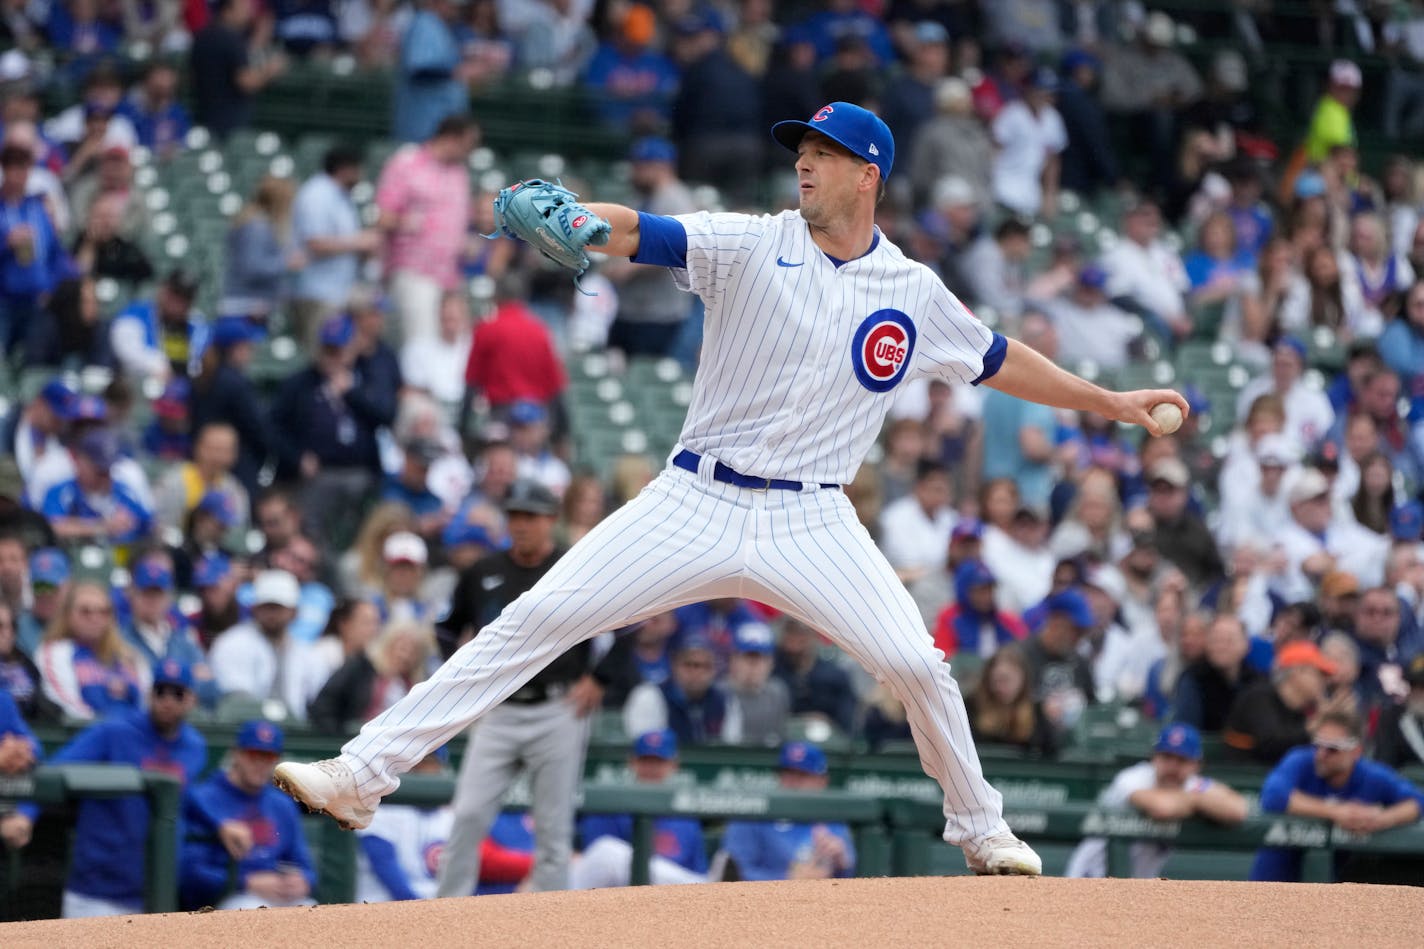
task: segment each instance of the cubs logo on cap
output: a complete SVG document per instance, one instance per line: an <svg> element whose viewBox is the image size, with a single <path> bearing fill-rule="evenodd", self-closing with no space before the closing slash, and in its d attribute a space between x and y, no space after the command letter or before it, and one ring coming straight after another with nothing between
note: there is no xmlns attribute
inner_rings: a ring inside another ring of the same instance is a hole
<svg viewBox="0 0 1424 949"><path fill-rule="evenodd" d="M653 757L665 760L674 760L678 754L678 745L676 734L670 730L665 729L657 731L651 731L638 736L633 745L633 757Z"/></svg>
<svg viewBox="0 0 1424 949"><path fill-rule="evenodd" d="M239 749L279 754L284 750L284 736L281 729L271 722L263 720L250 720L241 726L234 745Z"/></svg>
<svg viewBox="0 0 1424 949"><path fill-rule="evenodd" d="M1194 760L1202 757L1202 742L1199 732L1191 725L1176 723L1163 729L1153 747L1154 753L1163 753Z"/></svg>
<svg viewBox="0 0 1424 949"><path fill-rule="evenodd" d="M824 106L813 115L810 121L788 120L776 123L771 130L773 138L788 150L797 151L802 137L809 131L815 131L838 143L853 154L879 167L882 182L890 175L894 158L894 141L890 129L881 118L863 107L847 102L837 101Z"/></svg>
<svg viewBox="0 0 1424 949"><path fill-rule="evenodd" d="M916 327L907 314L897 310L886 309L874 312L864 320L853 336L851 350L852 366L858 381L871 392L884 393L895 387L904 377L910 364L917 337Z"/></svg>
<svg viewBox="0 0 1424 949"><path fill-rule="evenodd" d="M792 741L783 746L780 756L779 765L780 769L799 772L812 775L826 775L828 768L824 752L818 746L802 741Z"/></svg>

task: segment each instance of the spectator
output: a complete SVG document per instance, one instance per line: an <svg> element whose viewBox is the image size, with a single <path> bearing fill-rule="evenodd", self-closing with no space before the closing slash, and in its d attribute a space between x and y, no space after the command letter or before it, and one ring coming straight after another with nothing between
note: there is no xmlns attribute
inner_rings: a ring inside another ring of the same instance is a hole
<svg viewBox="0 0 1424 949"><path fill-rule="evenodd" d="M6 447L12 452L22 481L28 484L32 481L36 470L49 453L64 454L62 436L67 424L73 417L77 394L60 379L56 378L45 384L23 408L9 429L11 442Z"/></svg>
<svg viewBox="0 0 1424 949"><path fill-rule="evenodd" d="M383 568L381 590L372 598L383 624L400 621L428 623L435 621L436 607L421 596L420 591L428 558L426 543L417 534L403 531L388 536L383 545Z"/></svg>
<svg viewBox="0 0 1424 949"><path fill-rule="evenodd" d="M32 326L25 362L31 367L52 366L71 370L92 367L112 368L114 361L109 345L109 326L101 318L93 277L67 277L57 284L39 321Z"/></svg>
<svg viewBox="0 0 1424 949"><path fill-rule="evenodd" d="M996 598L1000 609L1022 615L1048 595L1053 581L1055 560L1048 546L1047 514L1040 507L1020 502L1014 510L1006 530L985 531L983 546L983 560L1000 580Z"/></svg>
<svg viewBox="0 0 1424 949"><path fill-rule="evenodd" d="M344 512L358 511L372 490L380 467L375 428L388 422L372 395L357 385L355 331L351 318L343 316L329 319L319 331L321 348L312 364L285 380L271 402L271 421L281 477L303 479L302 506L309 519L331 534Z"/></svg>
<svg viewBox="0 0 1424 949"><path fill-rule="evenodd" d="M255 503L254 521L263 538L263 546L256 558L258 564L265 565L269 563L273 554L289 545L293 540L302 534L302 518L292 495L280 488L271 488L259 495Z"/></svg>
<svg viewBox="0 0 1424 949"><path fill-rule="evenodd" d="M1384 325L1368 313L1357 281L1343 281L1336 251L1329 245L1313 247L1307 252L1303 269L1304 280L1292 283L1279 311L1281 328L1294 334L1321 326L1334 331L1346 342L1353 337L1378 335Z"/></svg>
<svg viewBox="0 0 1424 949"><path fill-rule="evenodd" d="M67 234L72 222L67 194L58 174L64 160L61 149L42 135L34 123L38 116L38 99L35 103L33 118L28 115L5 122L0 142L0 152L7 146L18 149L16 155L29 155L29 169L23 194L43 198L56 231ZM9 102L23 101L20 97L11 96Z"/></svg>
<svg viewBox="0 0 1424 949"><path fill-rule="evenodd" d="M673 354L690 313L686 295L658 269L630 262L610 261L600 271L618 286L618 312L608 331L607 346L630 356L668 356ZM630 180L641 199L638 210L649 214L672 215L692 213L696 208L689 188L676 174L677 150L670 142L655 138L643 138L634 143L628 156L632 164Z"/></svg>
<svg viewBox="0 0 1424 949"><path fill-rule="evenodd" d="M1363 758L1363 727L1357 715L1327 712L1317 720L1309 746L1291 749L1268 776L1261 792L1262 811L1323 819L1349 834L1370 835L1417 822L1424 807L1424 793L1384 764ZM1250 873L1251 880L1292 882L1301 880L1302 851L1268 846L1258 851ZM1338 880L1347 869L1351 853L1337 850L1332 874Z"/></svg>
<svg viewBox="0 0 1424 949"><path fill-rule="evenodd" d="M1373 584L1382 578L1388 542L1351 521L1336 519L1332 515L1329 484L1321 473L1314 469L1304 469L1297 477L1290 494L1292 520L1282 531L1277 540L1285 555L1285 569L1275 582L1275 592L1289 602L1309 599L1316 580L1332 570L1342 570L1353 574L1358 580Z"/></svg>
<svg viewBox="0 0 1424 949"><path fill-rule="evenodd" d="M672 53L682 73L671 112L673 137L683 152L682 172L691 180L713 184L735 200L744 201L751 197L754 177L746 172L759 166L763 150L762 136L755 131L762 120L759 115L748 113L758 105L760 90L756 81L726 50L720 17L713 12L683 16L673 24Z"/></svg>
<svg viewBox="0 0 1424 949"><path fill-rule="evenodd" d="M1106 291L1109 277L1106 270L1098 264L1089 264L1079 270L1074 284L1066 294L1042 302L1038 305L1053 322L1060 345L1060 357L1070 363L1088 361L1107 369L1120 369L1130 360L1132 347L1142 335L1142 320L1129 314L1108 299Z"/></svg>
<svg viewBox="0 0 1424 949"><path fill-rule="evenodd" d="M744 623L734 633L734 647L728 672L727 683L731 697L741 712L742 722L742 741L748 745L777 746L784 737L790 712L790 697L785 682L772 676L773 667L774 639L771 629L763 623Z"/></svg>
<svg viewBox="0 0 1424 949"><path fill-rule="evenodd" d="M381 623L379 612L374 604L366 600L344 597L333 606L322 634L305 654L303 694L308 706L335 672L358 655L362 655L380 633Z"/></svg>
<svg viewBox="0 0 1424 949"><path fill-rule="evenodd" d="M1424 280L1416 280L1405 293L1404 304L1398 316L1389 322L1379 340L1378 351L1387 366L1412 388L1418 379L1424 376Z"/></svg>
<svg viewBox="0 0 1424 949"><path fill-rule="evenodd" d="M298 534L291 537L282 547L269 551L268 562L273 569L290 573L298 580L299 588L297 614L288 627L289 634L298 641L308 643L315 641L325 628L334 602L333 594L320 580L322 573L322 560L320 551L314 542L304 535Z"/></svg>
<svg viewBox="0 0 1424 949"><path fill-rule="evenodd" d="M292 223L292 209L295 187L291 179L268 175L259 181L250 200L234 218L227 234L223 288L224 308L228 314L245 316L264 322L278 307L286 293L288 274L299 270L305 265L305 256L295 245Z"/></svg>
<svg viewBox="0 0 1424 949"><path fill-rule="evenodd" d="M1134 541L1125 528L1116 475L1105 467L1091 467L1082 473L1073 498L1051 537L1050 550L1057 560L1076 558L1086 553L1098 563L1111 564L1124 560L1134 549Z"/></svg>
<svg viewBox="0 0 1424 949"><path fill-rule="evenodd" d="M1058 76L1048 67L1037 70L1022 99L1008 103L996 114L991 127L994 140L999 149L994 159L992 188L995 200L1015 214L1031 217L1038 215L1049 218L1056 216L1061 154L1069 143L1062 118L1054 104L1059 86Z"/></svg>
<svg viewBox="0 0 1424 949"><path fill-rule="evenodd" d="M1102 91L1103 102L1109 112L1125 114L1131 123L1136 140L1145 143L1159 184L1164 183L1164 172L1170 167L1183 113L1202 96L1203 85L1200 77L1188 59L1174 48L1175 25L1168 14L1154 10L1139 27L1133 44L1108 46L1105 51Z"/></svg>
<svg viewBox="0 0 1424 949"><path fill-rule="evenodd" d="M0 602L0 694L7 694L17 709L17 714L30 721L58 720L60 713L58 707L44 695L42 678L37 667L20 646L16 621L16 610L8 604ZM0 749L4 746L4 726L0 724Z"/></svg>
<svg viewBox="0 0 1424 949"><path fill-rule="evenodd" d="M1122 237L1102 258L1102 264L1109 274L1108 293L1115 303L1142 316L1153 330L1170 341L1188 335L1192 329L1192 321L1186 310L1184 294L1189 285L1186 270L1179 256L1161 240L1161 215L1158 206L1144 199L1129 207L1123 214L1121 227Z"/></svg>
<svg viewBox="0 0 1424 949"><path fill-rule="evenodd" d="M1059 743L1055 728L1046 715L1041 702L1035 698L1029 666L1020 646L1007 644L991 655L980 672L977 685L965 698L971 730L976 742L1013 745L1030 755L1048 757L1055 755Z"/></svg>
<svg viewBox="0 0 1424 949"><path fill-rule="evenodd" d="M103 199L110 199L119 207L118 234L131 241L136 241L149 233L152 226L150 214L142 192L134 185L134 167L129 151L123 146L112 145L106 147L98 155L94 172L75 181L70 187L71 205L75 219L81 222L88 220L95 203Z"/></svg>
<svg viewBox="0 0 1424 949"><path fill-rule="evenodd" d="M1359 212L1351 220L1350 233L1346 254L1342 255L1345 278L1357 284L1363 301L1362 320L1372 328L1383 328L1392 320L1402 314L1405 295L1417 278L1407 257L1392 250L1382 217L1374 212Z"/></svg>
<svg viewBox="0 0 1424 949"><path fill-rule="evenodd" d="M361 256L376 251L381 241L377 231L363 228L350 192L363 177L361 153L350 147L337 146L325 153L322 169L301 185L293 202L291 226L294 243L304 260L294 279L290 309L296 337L311 349L316 349L316 330L327 319L337 314L346 304L356 286Z"/></svg>
<svg viewBox="0 0 1424 949"><path fill-rule="evenodd" d="M673 641L678 632L676 614L671 611L650 617L618 635L607 653L594 669L594 676L603 689L604 708L623 709L632 690L642 682L660 686L671 677L671 658Z"/></svg>
<svg viewBox="0 0 1424 949"><path fill-rule="evenodd" d="M409 508L398 502L381 502L372 508L360 528L353 546L342 555L338 567L339 585L343 593L364 598L372 597L380 591L382 584L383 546L386 539L397 532L413 530L417 525Z"/></svg>
<svg viewBox="0 0 1424 949"><path fill-rule="evenodd" d="M517 402L532 402L548 407L567 386L565 371L547 327L523 302L523 282L512 275L507 275L496 283L496 300L494 310L475 327L465 377L467 389L482 396L495 414L503 415Z"/></svg>
<svg viewBox="0 0 1424 949"><path fill-rule="evenodd" d="M185 906L231 909L312 905L311 893L316 881L315 870L301 826L301 816L293 800L271 785L272 773L285 746L281 729L269 721L251 720L241 725L225 767L193 787L185 800L184 823L189 835L182 848L179 886Z"/></svg>
<svg viewBox="0 0 1424 949"><path fill-rule="evenodd" d="M960 271L970 291L970 301L980 307L987 307L1004 317L1017 317L1023 310L1027 279L1026 263L1031 250L1027 223L1010 215L1000 222L991 234L981 235L961 258Z"/></svg>
<svg viewBox="0 0 1424 949"><path fill-rule="evenodd" d="M909 180L915 207L930 200L939 182L951 176L957 177L967 184L976 204L982 207L987 205L991 191L994 145L982 122L974 114L971 90L966 82L957 76L939 80L934 93L935 114L922 124L914 144L909 150Z"/></svg>
<svg viewBox="0 0 1424 949"><path fill-rule="evenodd" d="M185 147L185 138L191 126L189 112L177 98L179 75L173 63L155 59L148 66L140 83L133 88L119 107L118 114L128 119L135 131L138 143L151 151L160 160L169 160Z"/></svg>
<svg viewBox="0 0 1424 949"><path fill-rule="evenodd" d="M560 528L563 543L571 547L580 540L600 522L607 513L607 498L602 482L594 475L581 474L573 477L562 498L563 516Z"/></svg>
<svg viewBox="0 0 1424 949"><path fill-rule="evenodd" d="M199 598L198 610L189 617L195 633L203 644L209 644L222 632L237 625L241 618L236 596L238 581L229 558L222 554L210 554L199 559L193 564L190 585Z"/></svg>
<svg viewBox="0 0 1424 949"><path fill-rule="evenodd" d="M566 463L553 452L550 443L551 430L548 411L539 403L522 401L510 406L507 415L509 426L509 443L518 456L517 471L519 477L537 482L557 496L561 496L569 484L571 474Z"/></svg>
<svg viewBox="0 0 1424 949"><path fill-rule="evenodd" d="M685 636L691 635L706 640L711 646L716 656L719 676L725 673L731 656L735 652L736 635L745 628L762 626L761 616L751 608L747 602L736 598L719 598L686 605L675 609L679 634Z"/></svg>
<svg viewBox="0 0 1424 949"><path fill-rule="evenodd" d="M1337 667L1322 655L1318 647L1311 642L1293 642L1278 650L1270 679L1257 682L1245 689L1236 697L1228 714L1223 734L1225 745L1239 759L1248 759L1274 765L1294 747L1309 742L1307 728L1308 714L1325 699L1327 678L1337 674Z"/></svg>
<svg viewBox="0 0 1424 949"><path fill-rule="evenodd" d="M949 33L944 26L932 20L925 20L915 25L910 33L904 70L900 75L889 80L884 91L882 117L891 130L901 154L913 154L922 124L935 113L935 93L937 85L947 77L950 64Z"/></svg>
<svg viewBox="0 0 1424 949"><path fill-rule="evenodd" d="M1108 127L1108 119L1098 93L1102 64L1096 56L1082 49L1073 49L1064 54L1061 65L1063 79L1056 105L1063 121L1067 143L1061 157L1061 182L1063 187L1086 196L1092 196L1103 188L1117 185L1120 178L1119 165Z"/></svg>
<svg viewBox="0 0 1424 949"><path fill-rule="evenodd" d="M234 511L247 511L246 499L254 496L259 489L259 474L271 453L273 441L268 422L261 410L258 391L247 373L255 354L254 345L262 337L259 328L248 319L237 317L222 317L214 323L209 346L202 351L198 372L192 383L190 424L201 442L203 433L210 428L236 434L235 456L224 464L229 473L218 477L219 482L234 478L244 491L244 500ZM219 457L226 459L226 436L219 436Z"/></svg>
<svg viewBox="0 0 1424 949"><path fill-rule="evenodd" d="M709 640L699 636L682 636L673 654L670 678L661 684L642 683L630 692L623 713L625 731L630 734L641 734L651 731L672 730L683 744L702 745L710 742L739 743L742 739L741 711L738 703L716 684L716 654Z"/></svg>
<svg viewBox="0 0 1424 949"><path fill-rule="evenodd" d="M232 516L230 527L246 527L249 519L247 493L232 472L238 457L238 439L236 430L229 425L215 421L200 428L193 441L192 461L171 467L156 486L156 518L165 527L182 527L190 514L214 492L225 498Z"/></svg>
<svg viewBox="0 0 1424 949"><path fill-rule="evenodd" d="M1244 416L1258 397L1270 393L1280 397L1286 415L1284 434L1301 450L1312 450L1331 430L1335 423L1335 413L1324 393L1304 380L1306 364L1306 346L1294 336L1281 336L1272 349L1271 372L1246 384L1237 399L1237 413Z"/></svg>
<svg viewBox="0 0 1424 949"><path fill-rule="evenodd" d="M856 858L849 830L844 824L773 823L735 821L727 823L721 848L735 868L736 878L744 880L821 879L849 877L854 873ZM790 742L782 747L779 761L778 782L781 789L793 791L810 792L826 789L828 783L828 768L824 752L816 746L805 742Z"/></svg>
<svg viewBox="0 0 1424 949"><path fill-rule="evenodd" d="M460 7L456 0L423 0L401 38L393 102L392 130L394 138L403 142L419 142L428 140L445 120L466 113L470 107L460 47L454 30Z"/></svg>
<svg viewBox="0 0 1424 949"><path fill-rule="evenodd" d="M13 354L38 327L41 307L68 266L68 261L44 198L27 193L30 170L34 160L33 151L21 145L6 143L0 150L0 221L0 346L6 354Z"/></svg>
<svg viewBox="0 0 1424 949"><path fill-rule="evenodd" d="M1361 70L1354 62L1338 59L1331 63L1328 74L1326 90L1315 107L1303 147L1305 162L1315 165L1323 161L1333 147L1342 145L1354 147L1357 141L1352 113L1359 100L1363 83Z"/></svg>
<svg viewBox="0 0 1424 949"><path fill-rule="evenodd" d="M1388 457L1378 452L1372 452L1360 462L1360 485L1350 503L1351 512L1360 526L1376 534L1389 535L1389 517L1398 503L1393 483L1394 470Z"/></svg>
<svg viewBox="0 0 1424 949"><path fill-rule="evenodd" d="M389 622L366 649L355 654L331 676L311 703L310 715L313 726L324 734L341 735L379 715L424 680L429 663L435 652L434 638L428 625L406 619Z"/></svg>
<svg viewBox="0 0 1424 949"><path fill-rule="evenodd" d="M915 481L910 494L886 505L881 515L882 550L899 578L909 588L928 620L943 599L943 581L950 538L957 519L952 508L953 496L948 469L937 462L922 459L917 468Z"/></svg>
<svg viewBox="0 0 1424 949"><path fill-rule="evenodd" d="M774 674L786 683L791 695L791 715L816 718L835 726L847 735L852 733L857 699L849 677L843 668L820 654L820 633L798 620L787 618L783 625L777 648Z"/></svg>
<svg viewBox="0 0 1424 949"><path fill-rule="evenodd" d="M1077 722L1086 706L1096 702L1091 670L1087 661L1079 652L1079 646L1096 622L1086 598L1078 590L1068 589L1051 595L1044 603L1045 619L1041 628L1023 644L1023 653L1026 661L1033 700L1041 705L1042 711L1055 730L1061 733L1071 729Z"/></svg>
<svg viewBox="0 0 1424 949"><path fill-rule="evenodd" d="M272 29L275 38L288 53L299 58L314 55L320 57L330 56L339 41L336 8L329 0L277 0L273 4L274 25Z"/></svg>
<svg viewBox="0 0 1424 949"><path fill-rule="evenodd" d="M1183 572L1191 584L1200 586L1212 583L1224 574L1224 565L1215 543L1201 516L1188 506L1190 474L1181 459L1169 456L1156 464L1146 472L1149 488L1147 511L1152 516L1155 543L1162 556Z"/></svg>
<svg viewBox="0 0 1424 949"><path fill-rule="evenodd" d="M25 656L34 657L47 628L60 612L60 605L66 597L71 576L68 558L61 550L53 547L44 547L33 550L29 557L28 570L30 587L28 608L22 606L23 598L19 597L7 602L15 614L18 646ZM13 548L23 557L23 547L17 538L11 537L4 540L0 549Z"/></svg>
<svg viewBox="0 0 1424 949"><path fill-rule="evenodd" d="M1224 476L1221 483L1222 504L1218 538L1223 548L1258 542L1271 545L1291 521L1287 472L1296 470L1296 452L1291 441L1279 433L1271 433L1262 437L1257 444L1255 454L1258 470L1254 485L1228 481Z"/></svg>
<svg viewBox="0 0 1424 949"><path fill-rule="evenodd" d="M1375 737L1375 758L1383 765L1394 768L1424 765L1424 656L1417 656L1409 662L1403 675L1409 691L1404 701L1385 705L1379 717Z"/></svg>
<svg viewBox="0 0 1424 949"><path fill-rule="evenodd" d="M181 269L174 269L160 283L152 300L137 300L115 316L111 324L111 345L120 367L125 373L138 378L153 378L165 383L170 376L185 376L196 366L209 337L209 326L193 306L198 290L198 280ZM241 3L249 0L234 0Z"/></svg>
<svg viewBox="0 0 1424 949"><path fill-rule="evenodd" d="M1234 221L1226 211L1214 211L1203 221L1198 233L1198 248L1183 260L1190 286L1189 297L1191 304L1199 313L1204 309L1220 309L1220 328L1217 333L1239 338L1242 326L1250 322L1244 313L1254 287L1254 255L1238 248Z"/></svg>
<svg viewBox="0 0 1424 949"><path fill-rule="evenodd" d="M629 4L610 40L601 44L588 63L582 82L591 97L598 116L609 128L627 133L643 131L661 124L669 118L671 104L679 84L680 76L678 67L652 46L657 27L655 11L644 4Z"/></svg>
<svg viewBox="0 0 1424 949"><path fill-rule="evenodd" d="M438 336L412 339L405 344L400 353L400 371L405 387L426 392L444 406L459 406L466 390L462 380L473 348L473 330L467 297L461 289L444 293L440 304Z"/></svg>
<svg viewBox="0 0 1424 949"><path fill-rule="evenodd" d="M114 476L114 470L120 459L119 437L111 430L100 428L90 430L79 438L73 447L74 478L59 482L47 491L40 509L62 540L88 539L101 540L113 544L130 544L147 536L153 527L153 516L148 506L129 485Z"/></svg>
<svg viewBox="0 0 1424 949"><path fill-rule="evenodd" d="M305 720L307 713L301 690L303 645L287 632L295 615L301 592L296 578L286 571L266 570L257 574L253 584L251 619L223 632L211 644L209 657L221 695L239 694L260 701L275 699L284 704L289 715L299 721Z"/></svg>
<svg viewBox="0 0 1424 949"><path fill-rule="evenodd" d="M984 439L983 479L986 484L997 479L1007 479L1015 485L1019 496L1016 500L1032 505L1046 505L1052 485L1052 461L1057 422L1052 410L992 391L984 397L982 423L985 431L1016 432L1017 437ZM1020 339L1051 360L1058 357L1058 338L1051 322L1040 314L1026 314L1021 324Z"/></svg>
<svg viewBox="0 0 1424 949"><path fill-rule="evenodd" d="M575 890L630 885L633 850L634 822L631 814L591 815L579 819L578 832L583 844L582 854L570 873L570 888ZM654 850L648 864L649 881L655 885L700 883L707 881L708 866L701 824L697 819L685 817L663 817L655 819L653 829ZM628 765L636 783L655 786L669 784L678 772L678 744L676 735L670 729L640 734L632 744Z"/></svg>
<svg viewBox="0 0 1424 949"><path fill-rule="evenodd" d="M1246 799L1225 784L1200 775L1202 748L1200 733L1188 724L1173 724L1162 730L1155 742L1151 759L1120 771L1097 798L1097 806L1118 811L1129 807L1154 821L1180 821L1198 817L1228 826L1239 825L1249 814ZM1108 839L1095 837L1084 839L1071 854L1065 876L1077 878L1106 877ZM1130 852L1132 878L1157 879L1174 851L1153 841L1133 842Z"/></svg>
<svg viewBox="0 0 1424 949"><path fill-rule="evenodd" d="M53 756L51 764L89 763L121 765L160 771L175 777L184 785L194 782L207 763L207 747L202 735L185 721L195 703L191 671L175 660L166 660L151 672L152 684L147 711L135 709L111 716L83 730ZM150 812L146 798L137 794L114 798L89 798L79 802L74 824L74 849L64 890L62 916L72 918L136 914L143 911Z"/></svg>
<svg viewBox="0 0 1424 949"><path fill-rule="evenodd" d="M18 710L14 701L6 692L0 689L0 775L9 780L26 775L43 757L42 748ZM10 852L17 851L28 845L32 836L34 813L23 805L20 809L8 810L0 816L0 840Z"/></svg>
<svg viewBox="0 0 1424 949"><path fill-rule="evenodd" d="M402 445L402 465L397 473L387 476L380 495L381 502L394 502L404 505L417 520L418 534L430 540L436 539L449 519L441 500L429 487L431 465L445 455L445 449L435 442L427 439L415 439Z"/></svg>
<svg viewBox="0 0 1424 949"><path fill-rule="evenodd" d="M377 225L385 239L384 263L387 283L398 324L399 335L405 340L437 336L441 295L459 286L458 262L465 243L469 209L470 182L466 159L479 141L480 130L466 115L452 114L442 118L423 144L405 147L392 156L381 173L375 200L381 214Z"/></svg>
<svg viewBox="0 0 1424 949"><path fill-rule="evenodd" d="M946 661L952 661L961 651L987 660L1004 647L1027 637L1027 629L1020 618L1012 613L997 609L995 602L996 576L981 560L969 559L959 564L953 573L954 585L954 601L939 613L932 630L935 647L943 653Z"/></svg>
<svg viewBox="0 0 1424 949"><path fill-rule="evenodd" d="M1210 733L1220 732L1226 727L1228 716L1240 696L1261 678L1248 660L1249 641L1242 622L1233 615L1219 614L1211 622L1206 631L1204 656L1186 668L1178 680L1173 705L1173 719Z"/></svg>
<svg viewBox="0 0 1424 949"><path fill-rule="evenodd" d="M119 193L100 193L89 204L84 228L71 245L74 265L81 273L98 278L107 277L126 283L131 290L154 277L155 271L148 257L131 235L124 233L123 224L127 199Z"/></svg>
<svg viewBox="0 0 1424 949"><path fill-rule="evenodd" d="M1353 625L1353 639L1359 650L1359 691L1367 707L1386 707L1404 697L1404 670L1419 651L1419 643L1401 640L1401 608L1399 599L1392 589L1384 586L1364 590L1357 607Z"/></svg>
<svg viewBox="0 0 1424 949"><path fill-rule="evenodd" d="M189 58L196 120L221 141L234 131L250 125L256 94L285 71L287 61L280 53L255 58L247 37L256 13L254 0L218 0L214 10L214 18L195 35Z"/></svg>
<svg viewBox="0 0 1424 949"><path fill-rule="evenodd" d="M131 591L128 596L127 614L120 626L125 642L142 663L155 667L164 660L173 659L188 667L193 677L193 688L199 702L210 709L217 703L218 691L212 671L207 664L202 648L176 608L174 600L174 574L167 554L150 552L140 558L131 570Z"/></svg>

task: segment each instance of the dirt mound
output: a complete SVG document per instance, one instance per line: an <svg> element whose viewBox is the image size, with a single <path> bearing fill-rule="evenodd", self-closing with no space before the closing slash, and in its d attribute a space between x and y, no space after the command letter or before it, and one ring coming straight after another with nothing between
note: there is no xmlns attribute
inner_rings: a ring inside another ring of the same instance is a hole
<svg viewBox="0 0 1424 949"><path fill-rule="evenodd" d="M22 923L0 926L0 946L17 947L221 947L371 947L516 946L520 949L621 946L696 947L794 946L881 949L890 946L1102 946L1106 945L1279 946L1418 946L1418 922L1424 918L1424 889L1376 886L998 878L912 878L639 888L398 903Z"/></svg>

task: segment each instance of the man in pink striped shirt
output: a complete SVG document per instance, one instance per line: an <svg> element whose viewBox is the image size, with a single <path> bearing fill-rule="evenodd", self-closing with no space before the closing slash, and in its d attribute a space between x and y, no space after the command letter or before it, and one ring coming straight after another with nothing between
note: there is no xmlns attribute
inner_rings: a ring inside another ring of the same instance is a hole
<svg viewBox="0 0 1424 949"><path fill-rule="evenodd" d="M422 145L402 148L385 164L375 197L380 213L378 226L385 236L384 258L387 283L404 341L438 336L438 314L443 293L459 286L459 261L467 239L471 189L467 159L479 139L479 129L468 116L451 116L441 121L433 136Z"/></svg>

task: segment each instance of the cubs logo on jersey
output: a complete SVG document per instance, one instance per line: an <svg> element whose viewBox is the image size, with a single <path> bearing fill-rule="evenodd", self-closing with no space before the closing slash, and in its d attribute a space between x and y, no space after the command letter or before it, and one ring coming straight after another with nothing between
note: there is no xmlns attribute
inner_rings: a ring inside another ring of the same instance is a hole
<svg viewBox="0 0 1424 949"><path fill-rule="evenodd" d="M892 389L903 379L909 367L917 336L916 326L906 313L892 309L875 311L863 321L853 335L851 347L851 361L857 380L872 392L883 393Z"/></svg>
<svg viewBox="0 0 1424 949"><path fill-rule="evenodd" d="M427 874L430 879L438 879L439 869L444 846L446 842L442 840L436 840L426 844L422 851L422 863Z"/></svg>

